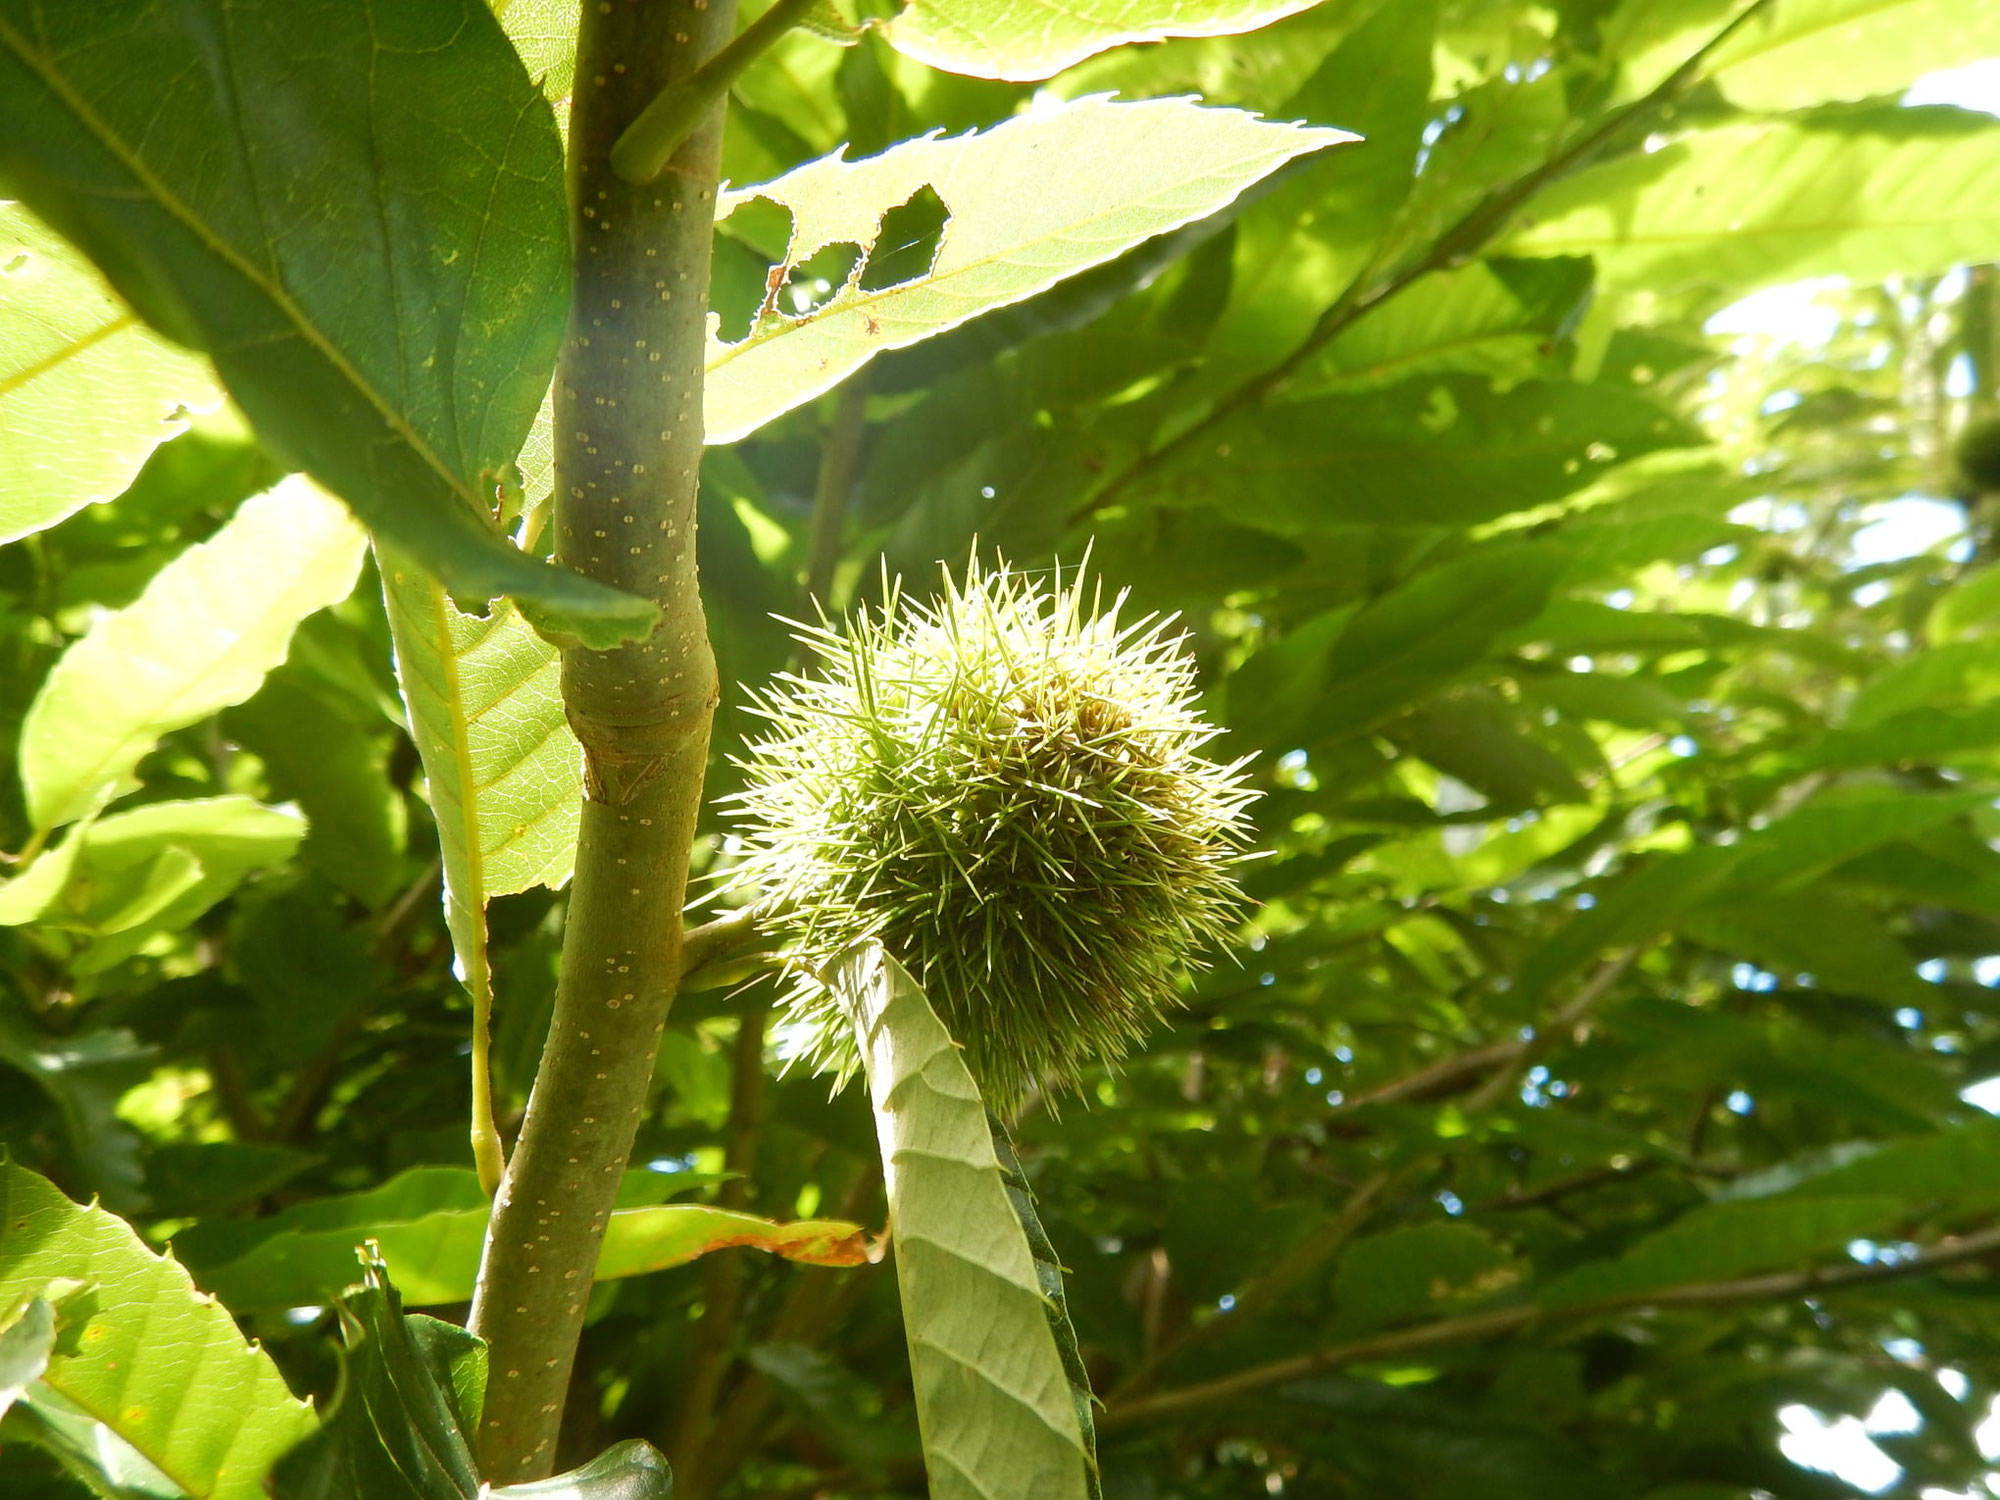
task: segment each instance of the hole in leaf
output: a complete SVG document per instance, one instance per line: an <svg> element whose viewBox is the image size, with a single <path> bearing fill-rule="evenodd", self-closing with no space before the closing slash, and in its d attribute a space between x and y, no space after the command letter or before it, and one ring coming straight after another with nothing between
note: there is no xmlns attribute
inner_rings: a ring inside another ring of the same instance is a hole
<svg viewBox="0 0 2000 1500"><path fill-rule="evenodd" d="M730 343L740 342L749 333L757 311L767 296L768 278L773 266L782 265L792 232L791 210L761 197L740 205L722 222L714 239L709 306L720 316L720 339Z"/></svg>
<svg viewBox="0 0 2000 1500"><path fill-rule="evenodd" d="M931 272L950 213L943 201L929 185L923 185L904 203L887 211L859 284L863 291L877 291L921 279Z"/></svg>
<svg viewBox="0 0 2000 1500"><path fill-rule="evenodd" d="M789 316L802 317L823 305L846 284L861 256L861 247L852 243L837 243L824 248L796 266L779 292L776 302L779 311Z"/></svg>

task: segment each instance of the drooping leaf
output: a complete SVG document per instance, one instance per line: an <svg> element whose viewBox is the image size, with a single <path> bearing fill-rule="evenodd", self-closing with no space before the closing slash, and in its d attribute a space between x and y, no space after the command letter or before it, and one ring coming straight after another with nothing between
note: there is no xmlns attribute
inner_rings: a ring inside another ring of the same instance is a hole
<svg viewBox="0 0 2000 1500"><path fill-rule="evenodd" d="M1062 1264L1042 1222L1035 1197L1004 1124L989 1112L988 1122L1003 1183L1025 1235L1045 1302L1046 1317L1070 1385L1073 1406L1086 1452L1090 1500L1103 1500L1097 1457L1094 1407L1096 1399L1069 1311Z"/></svg>
<svg viewBox="0 0 2000 1500"><path fill-rule="evenodd" d="M355 1247L372 1241L411 1305L438 1305L468 1300L474 1290L489 1213L481 1193L479 1205L433 1210L411 1218L325 1228L288 1228L263 1239L236 1258L217 1264L191 1257L203 1286L240 1311L325 1302L352 1277ZM680 1266L710 1252L739 1247L759 1249L807 1264L849 1266L865 1263L871 1251L860 1226L832 1219L783 1222L700 1204L664 1204L616 1211L609 1218L596 1276L604 1282Z"/></svg>
<svg viewBox="0 0 2000 1500"><path fill-rule="evenodd" d="M76 819L137 785L132 771L161 735L249 697L285 653L294 628L303 617L346 596L358 575L364 536L343 507L301 477L248 501L219 533L167 564L133 605L103 617L60 658L37 694L23 727L20 760L29 813L36 827L49 830Z"/></svg>
<svg viewBox="0 0 2000 1500"><path fill-rule="evenodd" d="M379 553L401 687L439 835L446 916L462 977L474 1001L475 1046L483 1052L493 993L486 951L485 907L492 898L542 885L560 889L572 873L583 794L583 754L564 713L558 652L506 601L496 601L486 616L467 614L456 606L441 582L414 562L385 549ZM485 1109L476 1104L472 1134L483 1171L497 1182L500 1150ZM476 1058L474 1080L477 1100L489 1086Z"/></svg>
<svg viewBox="0 0 2000 1500"><path fill-rule="evenodd" d="M1601 278L1620 288L1666 291L1715 286L1739 295L1764 284L1835 274L1868 283L1892 274L1919 275L2000 257L2000 128L1989 117L1958 112L1887 109L1840 116L1811 128L1784 121L1724 125L1684 136L1654 152L1628 156L1579 173L1537 198L1524 225L1503 244L1509 254L1594 256Z"/></svg>
<svg viewBox="0 0 2000 1500"><path fill-rule="evenodd" d="M40 1382L127 1443L195 1500L256 1500L272 1462L316 1427L310 1407L294 1399L269 1356L247 1344L222 1307L195 1290L184 1269L149 1252L129 1227L101 1208L76 1206L42 1178L13 1162L0 1162L0 1305L37 1295L56 1278L85 1281L87 1292L66 1304L66 1314L83 1325L72 1349L66 1339L51 1356Z"/></svg>
<svg viewBox="0 0 2000 1500"><path fill-rule="evenodd" d="M933 1496L940 1500L1019 1495L1045 1500L1086 1500L1091 1463L1031 1252L1005 1188L980 1096L954 1044L915 981L881 949L864 945L840 960L825 980L851 1019L875 1111L919 1419Z"/></svg>
<svg viewBox="0 0 2000 1500"><path fill-rule="evenodd" d="M153 450L181 430L180 412L211 409L223 399L210 365L156 335L110 293L92 264L18 204L0 203L0 472L8 476L0 495L0 544L45 528L89 504L111 499L124 491Z"/></svg>
<svg viewBox="0 0 2000 1500"><path fill-rule="evenodd" d="M290 4L207 2L163 12L140 0L72 7L11 0L0 8L0 94L9 100L0 157L11 191L86 251L154 328L212 356L224 382L269 446L350 502L375 531L416 555L470 599L516 593L552 628L604 646L650 629L654 606L518 552L490 523L488 484L514 456L548 384L566 307L568 274L560 141L550 112L497 23L480 0L414 0L392 6L337 6L304 25Z"/></svg>
<svg viewBox="0 0 2000 1500"><path fill-rule="evenodd" d="M1206 109L1181 99L1120 103L1094 96L1012 120L979 134L911 141L865 161L846 162L837 155L798 168L772 182L721 195L719 217L758 200L783 206L794 218L791 237L773 287L828 246L849 244L862 252L848 281L813 311L795 316L771 293L745 339L725 344L711 325L704 422L710 443L731 442L834 385L878 353L911 345L979 314L1026 298L1149 239L1212 213L1258 179L1300 155L1352 139L1345 131L1270 124L1240 111ZM929 270L916 279L870 290L862 286L886 214L929 188L949 214ZM1110 158L1121 166L1110 181L1092 166Z"/></svg>
<svg viewBox="0 0 2000 1500"><path fill-rule="evenodd" d="M1027 82L1047 78L1097 53L1125 43L1155 42L1171 37L1225 36L1251 31L1312 4L1315 0L1089 0L1084 4L1053 4L1046 0L914 0L879 30L898 51L934 68L984 78Z"/></svg>

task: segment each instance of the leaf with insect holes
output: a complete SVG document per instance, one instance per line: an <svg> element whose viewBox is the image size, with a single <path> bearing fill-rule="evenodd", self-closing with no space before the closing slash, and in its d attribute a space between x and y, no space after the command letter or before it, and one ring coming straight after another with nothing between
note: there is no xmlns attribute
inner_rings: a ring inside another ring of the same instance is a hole
<svg viewBox="0 0 2000 1500"><path fill-rule="evenodd" d="M719 218L759 200L788 209L794 224L783 262L771 270L765 302L742 341L725 344L711 314L705 405L707 441L730 443L835 385L878 354L917 343L993 309L1018 302L1156 236L1203 218L1290 159L1356 138L1345 131L1268 122L1243 111L1205 108L1183 98L1125 103L1095 95L1019 117L982 133L911 141L864 161L845 161L838 152L764 184L720 195ZM867 272L888 212L917 198L928 188L948 213L929 269L915 279L874 287ZM789 274L821 251L841 244L859 248L854 270L824 304L794 316L777 305Z"/></svg>

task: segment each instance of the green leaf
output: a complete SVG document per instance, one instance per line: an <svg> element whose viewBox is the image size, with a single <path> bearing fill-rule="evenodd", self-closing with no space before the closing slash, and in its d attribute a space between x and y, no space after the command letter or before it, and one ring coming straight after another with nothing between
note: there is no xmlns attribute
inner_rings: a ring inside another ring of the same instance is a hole
<svg viewBox="0 0 2000 1500"><path fill-rule="evenodd" d="M2000 15L1991 6L1954 0L1786 0L1763 10L1711 54L1704 68L1733 103L1753 111L1785 110L1829 100L1870 98L1902 89L1927 73L2000 53ZM1653 87L1719 30L1727 11L1710 4L1691 14L1685 7L1626 6L1606 36L1606 54L1622 63L1621 92L1630 97Z"/></svg>
<svg viewBox="0 0 2000 1500"><path fill-rule="evenodd" d="M0 1306L39 1294L55 1277L83 1280L89 1290L67 1309L82 1325L72 1347L67 1337L49 1359L42 1383L130 1445L196 1500L256 1500L272 1462L316 1427L309 1406L295 1400L269 1357L247 1344L223 1308L195 1290L184 1269L149 1252L129 1227L99 1207L80 1208L35 1173L10 1162L0 1162Z"/></svg>
<svg viewBox="0 0 2000 1500"><path fill-rule="evenodd" d="M1844 116L1814 128L1776 121L1727 125L1687 135L1659 150L1604 163L1557 184L1534 202L1531 217L1502 247L1510 254L1592 255L1603 279L1619 288L1668 292L1693 287L1721 287L1736 295L1762 285L1829 274L1869 284L1893 275L1921 275L2000 258L2000 122L1950 112L1887 109Z"/></svg>
<svg viewBox="0 0 2000 1500"><path fill-rule="evenodd" d="M1029 1246L1006 1190L977 1088L923 992L896 961L872 945L854 949L824 978L851 1020L875 1109L918 1414L934 1500L979 1500L1004 1493L1046 1500L1087 1500L1091 1461Z"/></svg>
<svg viewBox="0 0 2000 1500"><path fill-rule="evenodd" d="M191 548L161 570L133 605L100 618L57 662L30 706L22 732L20 762L30 818L42 830L75 820L139 784L133 772L161 735L249 697L285 655L294 628L303 617L343 598L354 588L364 537L344 508L300 477L249 500L210 541Z"/></svg>
<svg viewBox="0 0 2000 1500"><path fill-rule="evenodd" d="M940 70L988 79L1030 81L1045 79L1095 54L1123 44L1160 41L1172 37L1215 37L1254 31L1282 17L1307 8L1316 0L1091 0L1057 5L1048 0L914 0L878 30L901 53Z"/></svg>
<svg viewBox="0 0 2000 1500"><path fill-rule="evenodd" d="M151 804L95 822L83 833L82 848L58 903L41 917L43 930L68 934L84 947L71 964L80 972L98 972L136 953L156 933L184 928L258 871L282 864L294 855L307 829L292 810L268 807L242 796Z"/></svg>
<svg viewBox="0 0 2000 1500"><path fill-rule="evenodd" d="M989 1111L988 1122L996 1158L1007 1195L1026 1238L1045 1303L1045 1314L1068 1380L1074 1411L1085 1447L1090 1500L1102 1500L1094 1416L1095 1396L1069 1311L1062 1265L1040 1217L1035 1197L1004 1124Z"/></svg>
<svg viewBox="0 0 2000 1500"><path fill-rule="evenodd" d="M1383 731L1391 740L1480 792L1499 809L1527 807L1544 800L1585 800L1585 791L1564 759L1524 730L1518 709L1491 688L1477 687L1444 692L1420 703Z"/></svg>
<svg viewBox="0 0 2000 1500"><path fill-rule="evenodd" d="M186 1252L204 1287L239 1311L305 1305L326 1301L352 1277L355 1247L372 1241L411 1305L439 1305L468 1300L475 1285L489 1212L475 1179L464 1180L476 1204L428 1210L406 1219L381 1218L320 1228L290 1227L265 1237L234 1258L216 1264L198 1253L200 1240L188 1241ZM848 1266L864 1263L870 1255L866 1234L855 1224L832 1220L803 1220L786 1223L700 1204L663 1204L615 1211L610 1217L596 1275L598 1281L615 1280L679 1266L713 1251L737 1247L756 1248L807 1264Z"/></svg>
<svg viewBox="0 0 2000 1500"><path fill-rule="evenodd" d="M1421 277L1401 294L1353 324L1303 367L1288 391L1295 396L1377 388L1420 375L1463 374L1483 376L1505 387L1531 377L1552 377L1567 372L1556 351L1557 336L1589 290L1589 267L1585 261L1515 262L1533 269L1535 276L1511 268L1508 275L1486 261Z"/></svg>
<svg viewBox="0 0 2000 1500"><path fill-rule="evenodd" d="M754 1344L746 1353L747 1362L774 1384L786 1404L848 1461L869 1476L884 1476L892 1461L917 1454L921 1447L916 1428L906 1413L887 1415L874 1389L851 1369L822 1349L791 1343Z"/></svg>
<svg viewBox="0 0 2000 1500"><path fill-rule="evenodd" d="M54 1306L46 1297L35 1295L23 1306L17 1306L0 1325L0 1416L4 1416L11 1407L46 1370L55 1344L56 1318Z"/></svg>
<svg viewBox="0 0 2000 1500"><path fill-rule="evenodd" d="M493 991L486 950L485 910L491 898L544 885L560 890L572 873L583 797L583 752L568 724L562 700L558 652L506 601L496 601L485 616L459 611L441 582L413 562L386 549L378 552L408 723L420 754L440 842L446 918L462 977L475 1003L474 1148L487 1175L497 1182L500 1148L491 1131L484 1057Z"/></svg>
<svg viewBox="0 0 2000 1500"><path fill-rule="evenodd" d="M1801 1198L1788 1197L1722 1202L1691 1210L1660 1231L1641 1239L1614 1260L1589 1263L1552 1280L1541 1289L1538 1299L1544 1306L1563 1307L1630 1298L1662 1289L1772 1269L1796 1267L1836 1252L1856 1237L1879 1234L1893 1225L1903 1210L1902 1199L1890 1195Z"/></svg>
<svg viewBox="0 0 2000 1500"><path fill-rule="evenodd" d="M518 594L546 625L602 647L645 633L657 614L652 605L519 552L491 524L489 479L514 458L548 384L567 307L568 267L560 141L550 112L494 18L478 0L412 0L392 6L334 6L307 28L284 0L203 0L165 12L142 0L72 7L8 0L0 6L0 95L10 102L0 161L11 191L88 253L141 315L170 338L210 353L225 384L268 445L350 502L375 531L422 559L466 598Z"/></svg>
<svg viewBox="0 0 2000 1500"><path fill-rule="evenodd" d="M1523 1272L1510 1255L1482 1229L1467 1223L1417 1224L1355 1241L1342 1259L1335 1284L1339 1329L1344 1336L1420 1315L1439 1316L1518 1282Z"/></svg>
<svg viewBox="0 0 2000 1500"><path fill-rule="evenodd" d="M0 1061L33 1079L56 1106L72 1157L114 1211L129 1212L147 1206L140 1134L117 1115L117 1106L127 1091L148 1077L157 1054L122 1027L91 1030L68 1036L53 1036L0 1010Z"/></svg>
<svg viewBox="0 0 2000 1500"><path fill-rule="evenodd" d="M17 1433L48 1452L79 1485L102 1500L187 1500L187 1492L105 1424L43 1384L30 1387L16 1407L6 1432L10 1438Z"/></svg>
<svg viewBox="0 0 2000 1500"><path fill-rule="evenodd" d="M1894 1194L1906 1200L1939 1202L1948 1208L1978 1195L1991 1194L2000 1183L2000 1123L1977 1118L1963 1126L1929 1136L1865 1148L1865 1154L1805 1175L1793 1192L1816 1195L1859 1195Z"/></svg>
<svg viewBox="0 0 2000 1500"><path fill-rule="evenodd" d="M344 1500L362 1496L382 1500L471 1500L482 1489L477 1467L462 1425L455 1385L432 1357L439 1346L420 1341L380 1260L369 1253L363 1257L364 1280L339 1298L341 1329L347 1352L345 1388L315 1435L283 1458L272 1475L272 1492L280 1500Z"/></svg>
<svg viewBox="0 0 2000 1500"><path fill-rule="evenodd" d="M1500 392L1478 376L1446 375L1403 382L1387 389L1266 405L1227 423L1158 481L1166 503L1226 505L1235 518L1286 534L1360 523L1403 528L1476 523L1558 498L1584 487L1617 460L1700 441L1700 435L1660 405L1615 388L1560 381L1529 381Z"/></svg>
<svg viewBox="0 0 2000 1500"><path fill-rule="evenodd" d="M181 413L211 409L223 399L210 364L159 338L108 291L94 266L18 204L0 202L0 471L9 477L0 497L0 544L46 528L87 505L114 498L126 489L154 449L182 429Z"/></svg>
<svg viewBox="0 0 2000 1500"><path fill-rule="evenodd" d="M1546 600L1562 560L1553 552L1530 546L1503 545L1476 550L1419 573L1358 611L1326 643L1323 659L1296 661L1280 680L1249 661L1231 685L1232 724L1264 743L1316 740L1365 728L1403 705L1422 698L1441 683L1482 658L1499 632L1536 616Z"/></svg>
<svg viewBox="0 0 2000 1500"><path fill-rule="evenodd" d="M1812 973L1817 988L1880 1001L1885 1005L1922 1007L1935 999L1936 989L1916 974L1914 958L1867 908L1820 886L1786 895L1775 891L1751 896L1757 888L1745 882L1734 901L1721 901L1685 915L1681 923L1688 937L1726 954L1781 973Z"/></svg>
<svg viewBox="0 0 2000 1500"><path fill-rule="evenodd" d="M1205 217L1276 168L1300 155L1352 139L1345 131L1270 124L1240 111L1203 108L1183 99L1120 103L1093 97L1024 115L977 134L911 141L862 162L827 157L767 183L721 195L719 217L756 201L780 205L793 215L792 238L770 284L780 288L795 268L831 246L851 245L863 252L850 279L815 310L794 317L772 291L746 338L724 344L712 319L704 410L708 442L732 442L832 386L880 352L909 346L991 309L1018 302L1157 235ZM933 190L949 214L930 270L917 279L867 291L860 284L886 214L927 188ZM1120 163L1113 180L1095 168L1108 159Z"/></svg>

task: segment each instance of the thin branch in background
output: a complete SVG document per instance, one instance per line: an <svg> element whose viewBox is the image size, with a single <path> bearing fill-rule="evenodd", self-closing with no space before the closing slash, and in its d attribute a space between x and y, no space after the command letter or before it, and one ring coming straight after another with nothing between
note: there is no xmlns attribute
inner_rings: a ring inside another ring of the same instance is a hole
<svg viewBox="0 0 2000 1500"><path fill-rule="evenodd" d="M708 1500L769 1433L776 1394L766 1376L751 1370L730 1394L707 1437L699 1470L676 1472L678 1500ZM817 1346L842 1323L873 1277L894 1264L887 1256L878 1266L846 1268L791 1266L792 1288L763 1338L766 1343ZM861 1222L880 1208L881 1176L872 1159L855 1172L832 1215L839 1219Z"/></svg>
<svg viewBox="0 0 2000 1500"><path fill-rule="evenodd" d="M734 1360L734 1343L743 1302L746 1259L727 1253L703 1257L703 1311L686 1372L681 1381L675 1435L669 1453L676 1472L690 1475L700 1470L702 1448L713 1427L714 1407L723 1382ZM724 1161L729 1177L717 1189L716 1202L725 1209L745 1210L752 1206L766 1076L764 1052L770 1006L767 996L758 996L743 1010L732 1050L731 1097Z"/></svg>
<svg viewBox="0 0 2000 1500"><path fill-rule="evenodd" d="M807 564L795 617L801 621L813 618L815 611L826 608L841 552L849 503L858 476L866 424L866 411L873 366L864 366L840 385L836 407L821 449L809 535Z"/></svg>
<svg viewBox="0 0 2000 1500"><path fill-rule="evenodd" d="M1514 1087L1521 1071L1576 1030L1630 968L1642 951L1637 946L1607 961L1563 1008L1530 1036L1484 1045L1443 1058L1373 1089L1348 1097L1330 1111L1334 1117L1348 1115L1370 1105L1423 1102L1449 1097L1477 1087L1470 1107L1481 1111L1500 1103Z"/></svg>
<svg viewBox="0 0 2000 1500"><path fill-rule="evenodd" d="M1336 1214L1331 1215L1300 1245L1238 1291L1232 1309L1190 1325L1155 1351L1109 1394L1109 1402L1132 1397L1149 1388L1168 1365L1191 1350L1227 1332L1242 1328L1248 1320L1278 1303L1292 1289L1326 1265L1369 1218L1386 1189L1408 1173L1380 1171L1361 1182Z"/></svg>
<svg viewBox="0 0 2000 1500"><path fill-rule="evenodd" d="M1305 338L1288 356L1224 394L1205 415L1126 466L1071 514L1068 525L1079 526L1113 505L1128 488L1204 438L1223 422L1279 393L1311 358L1353 325L1428 274L1463 264L1506 228L1520 210L1549 184L1589 164L1630 129L1676 100L1698 80L1702 64L1733 35L1771 5L1774 0L1755 0L1646 95L1609 115L1603 122L1526 174L1493 191L1413 259L1376 281L1367 267L1329 305Z"/></svg>
<svg viewBox="0 0 2000 1500"><path fill-rule="evenodd" d="M1571 1307L1513 1306L1399 1329L1243 1370L1221 1378L1114 1405L1104 1416L1099 1427L1106 1431L1210 1409L1275 1385L1341 1368L1523 1331L1536 1326L1569 1324L1618 1312L1780 1300L1899 1279L2000 1252L2000 1225L1957 1237L1948 1237L1894 1262L1839 1263L1801 1272L1782 1272L1673 1287Z"/></svg>
<svg viewBox="0 0 2000 1500"><path fill-rule="evenodd" d="M1518 1043L1515 1055L1505 1060L1475 1092L1469 1102L1472 1109L1480 1112L1497 1106L1518 1087L1522 1071L1575 1034L1602 1000L1612 991L1636 961L1641 950L1634 947L1603 963L1566 1006Z"/></svg>

